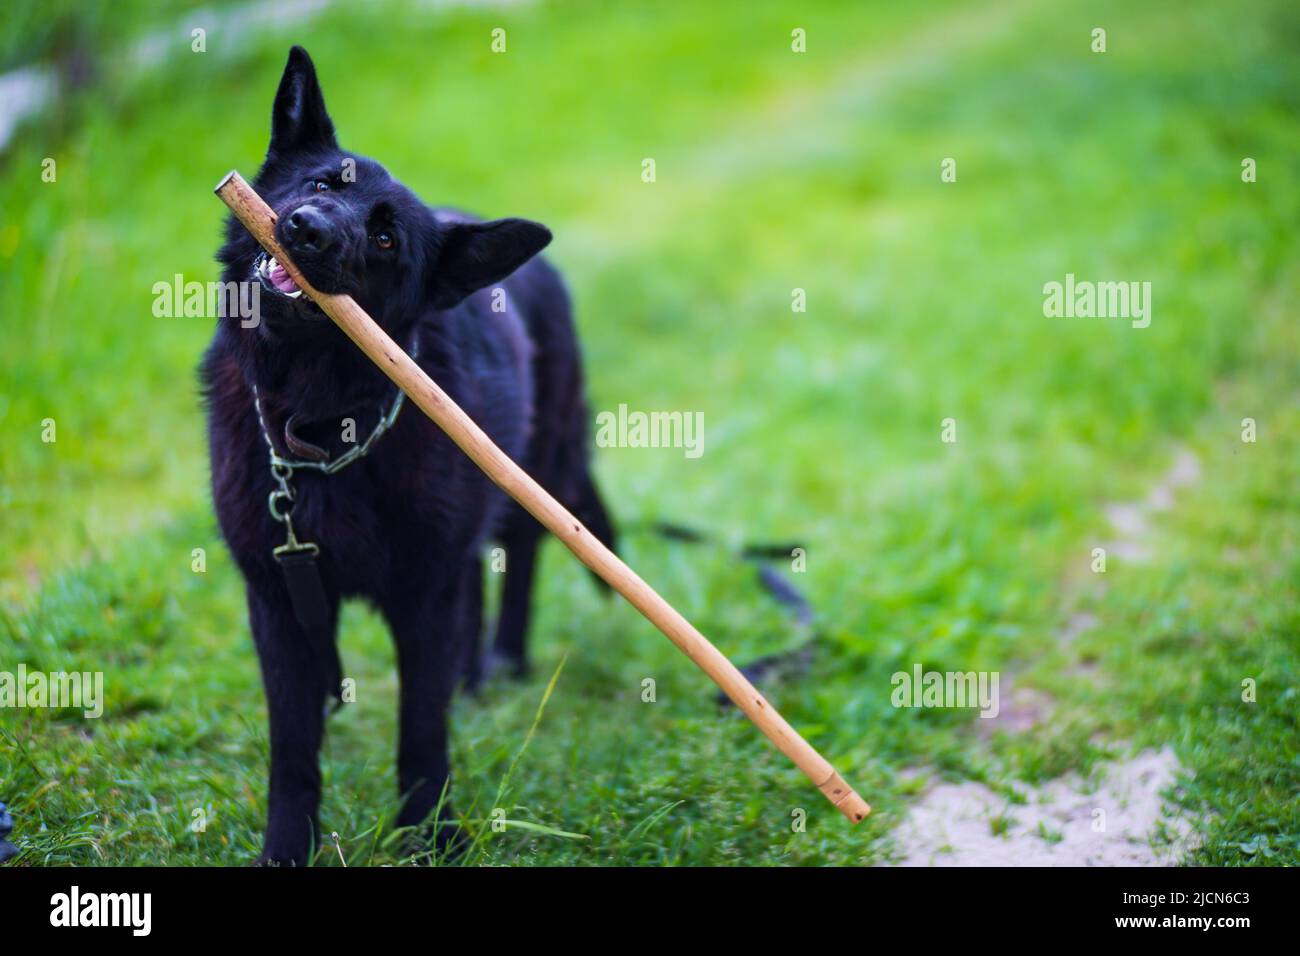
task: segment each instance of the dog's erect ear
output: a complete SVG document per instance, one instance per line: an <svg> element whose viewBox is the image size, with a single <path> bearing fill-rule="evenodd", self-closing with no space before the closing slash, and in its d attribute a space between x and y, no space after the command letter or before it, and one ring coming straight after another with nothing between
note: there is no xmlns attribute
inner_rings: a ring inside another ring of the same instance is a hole
<svg viewBox="0 0 1300 956"><path fill-rule="evenodd" d="M473 292L505 278L543 249L552 239L551 233L545 226L525 219L509 218L482 223L462 222L451 224L443 234L432 277L434 301L438 308L451 308Z"/></svg>
<svg viewBox="0 0 1300 956"><path fill-rule="evenodd" d="M274 102L272 120L272 131L269 154L284 154L295 150L337 146L333 125L326 110L323 96L313 64L304 48L294 45L291 50Z"/></svg>

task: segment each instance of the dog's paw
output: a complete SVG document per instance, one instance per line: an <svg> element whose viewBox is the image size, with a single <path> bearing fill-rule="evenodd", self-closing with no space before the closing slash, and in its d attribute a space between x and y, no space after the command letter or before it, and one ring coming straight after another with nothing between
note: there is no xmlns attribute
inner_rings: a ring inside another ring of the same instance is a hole
<svg viewBox="0 0 1300 956"><path fill-rule="evenodd" d="M444 818L438 822L431 821L409 827L403 837L400 844L404 862L421 866L458 865L464 861L473 841L463 825L444 810Z"/></svg>
<svg viewBox="0 0 1300 956"><path fill-rule="evenodd" d="M309 847L272 846L268 844L261 853L250 865L254 867L303 867L309 865L311 858L311 852Z"/></svg>

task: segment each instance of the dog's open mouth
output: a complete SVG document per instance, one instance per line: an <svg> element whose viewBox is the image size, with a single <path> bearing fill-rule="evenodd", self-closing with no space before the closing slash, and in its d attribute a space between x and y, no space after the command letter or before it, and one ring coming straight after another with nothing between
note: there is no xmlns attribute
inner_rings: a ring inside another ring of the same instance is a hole
<svg viewBox="0 0 1300 956"><path fill-rule="evenodd" d="M294 298L300 297L302 293L301 289L280 263L273 257L264 252L260 252L255 262L255 271L263 286L272 291Z"/></svg>

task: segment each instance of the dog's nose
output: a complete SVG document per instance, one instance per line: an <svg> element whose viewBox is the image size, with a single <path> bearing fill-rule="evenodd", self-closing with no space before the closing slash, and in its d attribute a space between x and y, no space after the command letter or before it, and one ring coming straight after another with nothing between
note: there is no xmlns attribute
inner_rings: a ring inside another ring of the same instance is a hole
<svg viewBox="0 0 1300 956"><path fill-rule="evenodd" d="M322 253L334 244L336 237L332 224L324 212L315 207L307 205L300 207L290 214L283 227L283 240L287 248L292 250Z"/></svg>

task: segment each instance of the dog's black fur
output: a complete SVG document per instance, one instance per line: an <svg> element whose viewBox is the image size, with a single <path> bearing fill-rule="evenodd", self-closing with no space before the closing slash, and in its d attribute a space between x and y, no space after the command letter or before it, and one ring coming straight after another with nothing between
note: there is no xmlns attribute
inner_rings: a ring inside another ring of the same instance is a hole
<svg viewBox="0 0 1300 956"><path fill-rule="evenodd" d="M519 218L482 223L461 214L429 208L375 161L339 149L312 62L304 50L293 47L274 102L270 148L254 185L279 217L275 234L310 283L325 292L348 292L458 402L499 445L611 547L614 533L588 471L586 401L569 299L557 271L536 255L551 239L545 227ZM540 526L500 492L420 411L408 407L367 456L333 475L299 470L292 518L299 538L317 543L332 634L341 598L361 597L383 612L393 634L401 676L398 769L403 804L398 825L428 824L448 778L447 709L457 679L477 680L483 585L480 550L490 537L505 545L508 563L493 652L496 660L523 671L531 585ZM281 456L296 457L286 445L285 422L293 415L295 437L336 457L345 451L344 419L354 419L356 441L364 440L396 394L393 386L305 296L290 298L263 282L259 326L244 329L237 317L221 320L202 363L215 509L225 539L244 576L252 635L259 656L270 719L270 781L263 861L305 863L318 836L319 764L325 705L339 677L297 622L273 548L285 541L285 527L272 519L266 503L274 485L254 405L253 386L259 391L268 428ZM258 245L232 216L219 257L226 282L258 281ZM355 182L344 180L345 158L355 160ZM452 827L437 826L437 844L445 847Z"/></svg>

